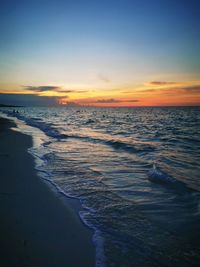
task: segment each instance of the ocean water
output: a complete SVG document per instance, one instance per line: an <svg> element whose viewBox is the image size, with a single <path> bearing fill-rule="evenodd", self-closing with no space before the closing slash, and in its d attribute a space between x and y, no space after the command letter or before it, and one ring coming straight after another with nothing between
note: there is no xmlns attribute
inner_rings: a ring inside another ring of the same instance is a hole
<svg viewBox="0 0 200 267"><path fill-rule="evenodd" d="M199 266L200 262L200 107L126 108L40 108L18 108L16 113L10 108L2 108L1 112L15 118L20 131L33 135L35 142L30 151L36 158L36 167L41 177L49 181L59 190L67 196L78 198L83 206L79 216L86 225L94 230L93 240L96 246L96 266L117 267L142 267L167 266L179 267Z"/></svg>

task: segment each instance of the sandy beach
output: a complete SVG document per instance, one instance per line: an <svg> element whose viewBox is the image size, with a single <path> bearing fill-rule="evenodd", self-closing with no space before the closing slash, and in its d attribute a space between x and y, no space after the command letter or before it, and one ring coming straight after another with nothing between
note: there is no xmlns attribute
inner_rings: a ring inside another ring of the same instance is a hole
<svg viewBox="0 0 200 267"><path fill-rule="evenodd" d="M34 158L26 151L32 144L32 138L28 136L12 130L9 128L14 126L14 123L2 118L0 120L0 212L1 216L0 231L0 267L35 266L33 267L47 266L86 267L95 266L95 247L92 241L93 232L84 225L80 220L77 213L77 209L80 208L76 200L69 199L69 204L64 203L49 187L37 174L34 168Z"/></svg>

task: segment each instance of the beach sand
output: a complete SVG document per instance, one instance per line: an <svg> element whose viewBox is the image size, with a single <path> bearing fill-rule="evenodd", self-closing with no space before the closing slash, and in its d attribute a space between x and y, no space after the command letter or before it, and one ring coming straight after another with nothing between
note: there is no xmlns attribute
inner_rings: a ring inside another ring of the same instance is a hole
<svg viewBox="0 0 200 267"><path fill-rule="evenodd" d="M27 152L27 148L32 146L32 139L31 137L12 130L14 123L0 117L0 217L0 267L7 267L30 266L39 267L41 266L46 267L50 266L63 267L84 267L95 266L95 247L92 241L92 236L93 232L82 223L77 213L77 201L72 199L65 203L50 188L37 174L34 168L34 158Z"/></svg>

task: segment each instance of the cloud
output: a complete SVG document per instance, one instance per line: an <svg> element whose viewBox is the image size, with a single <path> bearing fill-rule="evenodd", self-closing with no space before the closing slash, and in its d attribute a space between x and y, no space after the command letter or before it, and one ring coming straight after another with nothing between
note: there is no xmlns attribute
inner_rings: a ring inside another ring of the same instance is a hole
<svg viewBox="0 0 200 267"><path fill-rule="evenodd" d="M147 86L151 85L156 86L161 86L174 85L179 83L173 82L159 81L152 81L146 84Z"/></svg>
<svg viewBox="0 0 200 267"><path fill-rule="evenodd" d="M78 107L81 105L75 102L69 101L63 104L69 107Z"/></svg>
<svg viewBox="0 0 200 267"><path fill-rule="evenodd" d="M120 100L119 100L111 98L112 99L102 99L94 101L96 103L118 103L122 101Z"/></svg>
<svg viewBox="0 0 200 267"><path fill-rule="evenodd" d="M124 100L116 99L110 98L112 99L100 99L92 102L95 103L116 103L131 102L139 102L139 100L134 100L136 99L130 100Z"/></svg>
<svg viewBox="0 0 200 267"><path fill-rule="evenodd" d="M189 85L187 86L181 86L171 87L159 89L158 90L154 89L154 92L160 92L164 94L190 94L188 95L200 94L200 85ZM146 90L150 90L152 89L148 89Z"/></svg>
<svg viewBox="0 0 200 267"><path fill-rule="evenodd" d="M142 89L134 89L134 91L125 91L122 93L127 94L138 93L136 94L150 93L157 94L155 93L164 94L186 94L199 94L200 92L200 85L190 85L178 84L178 83L171 87L172 83L169 83L169 86L161 87L158 86L158 87ZM165 83L166 85L168 84L166 83ZM162 83L164 83L163 81Z"/></svg>
<svg viewBox="0 0 200 267"><path fill-rule="evenodd" d="M143 93L147 92L148 93L149 92L153 92L158 91L158 89L146 89L139 91ZM159 91L160 91L161 90L159 90Z"/></svg>
<svg viewBox="0 0 200 267"><path fill-rule="evenodd" d="M0 92L0 103L3 104L7 104L25 106L57 106L60 98L59 97L51 96L41 96L30 94L1 94Z"/></svg>
<svg viewBox="0 0 200 267"><path fill-rule="evenodd" d="M36 92L40 92L53 91L59 91L61 88L57 86L22 86L27 90Z"/></svg>
<svg viewBox="0 0 200 267"><path fill-rule="evenodd" d="M145 93L149 93L170 94L199 94L200 92L200 85L194 85L182 86L178 85L178 86L169 87L161 88L151 88L142 90L139 92Z"/></svg>
<svg viewBox="0 0 200 267"><path fill-rule="evenodd" d="M138 89L135 88L130 91L124 91L121 93L126 94L131 94L135 93L133 94L137 93L138 94L148 92L153 92L158 91L158 89L152 88L146 89L142 89L138 88Z"/></svg>
<svg viewBox="0 0 200 267"><path fill-rule="evenodd" d="M200 93L200 85L190 85L192 86L187 86L182 88L183 91L188 92L196 93Z"/></svg>
<svg viewBox="0 0 200 267"><path fill-rule="evenodd" d="M110 79L106 76L102 74L99 74L98 77L100 80L106 83L109 83L110 81Z"/></svg>
<svg viewBox="0 0 200 267"><path fill-rule="evenodd" d="M77 90L65 89L59 86L52 86L48 85L50 86L23 86L23 88L29 91L39 93L50 91L56 92L59 93L84 93L89 91L83 90Z"/></svg>
<svg viewBox="0 0 200 267"><path fill-rule="evenodd" d="M56 92L63 93L85 93L89 91L85 90L62 90L64 89L58 91Z"/></svg>

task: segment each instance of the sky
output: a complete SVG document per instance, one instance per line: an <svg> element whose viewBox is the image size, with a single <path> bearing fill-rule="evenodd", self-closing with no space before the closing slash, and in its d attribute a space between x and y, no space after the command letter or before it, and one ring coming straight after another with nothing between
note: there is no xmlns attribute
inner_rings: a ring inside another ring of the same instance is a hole
<svg viewBox="0 0 200 267"><path fill-rule="evenodd" d="M0 0L0 103L27 105L74 105L97 106L159 106L200 105L200 0L89 0Z"/></svg>

